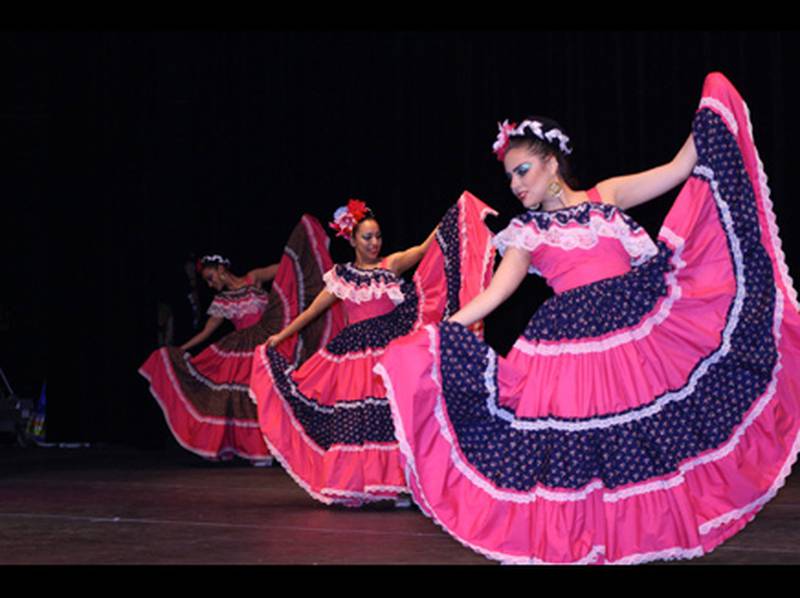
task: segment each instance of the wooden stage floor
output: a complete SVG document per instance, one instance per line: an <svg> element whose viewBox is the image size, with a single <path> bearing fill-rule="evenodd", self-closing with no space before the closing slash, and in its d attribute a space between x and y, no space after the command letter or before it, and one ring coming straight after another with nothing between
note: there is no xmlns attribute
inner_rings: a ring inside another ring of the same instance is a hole
<svg viewBox="0 0 800 598"><path fill-rule="evenodd" d="M94 447L86 449L24 449L0 447L0 564L261 564L388 565L411 564L446 565L491 565L496 564L461 546L416 509L398 510L388 503L356 510L321 505L306 495L280 467L256 468L242 461L215 464L178 450L146 451L117 447ZM800 564L800 475L796 471L775 499L744 530L710 554L681 564Z"/></svg>

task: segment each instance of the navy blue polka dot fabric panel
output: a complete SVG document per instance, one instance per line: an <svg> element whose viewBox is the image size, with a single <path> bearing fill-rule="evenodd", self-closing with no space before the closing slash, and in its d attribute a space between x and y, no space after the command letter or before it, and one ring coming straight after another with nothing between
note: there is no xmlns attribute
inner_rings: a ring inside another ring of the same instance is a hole
<svg viewBox="0 0 800 598"><path fill-rule="evenodd" d="M401 286L405 299L389 313L355 323L346 327L333 339L327 344L326 349L329 353L340 356L377 349L384 348L394 339L411 332L418 317L419 303L415 287L412 283L403 281Z"/></svg>
<svg viewBox="0 0 800 598"><path fill-rule="evenodd" d="M601 280L591 284L571 289L548 299L534 314L523 333L525 339L555 341L569 339L579 339L599 336L636 325L646 315L654 310L659 300L667 295L669 289L665 275L674 269L672 262L673 251L662 241L657 241L658 253L641 265L620 276Z"/></svg>
<svg viewBox="0 0 800 598"><path fill-rule="evenodd" d="M345 264L335 264L335 271L336 275L356 287L367 287L374 283L389 285L393 284L397 284L402 281L390 270L382 268L364 269L359 269L350 262Z"/></svg>
<svg viewBox="0 0 800 598"><path fill-rule="evenodd" d="M458 311L460 307L459 293L461 280L459 214L458 203L449 209L442 221L436 234L436 239L444 257L447 288L447 304L443 319L447 318Z"/></svg>
<svg viewBox="0 0 800 598"><path fill-rule="evenodd" d="M610 221L617 213L634 233L641 231L641 227L634 219L614 205L610 204L602 204L594 202L586 202L552 211L529 210L515 218L524 224L534 220L541 231L547 231L553 225L565 226L573 222L584 225L588 225L593 214L600 214L604 220Z"/></svg>
<svg viewBox="0 0 800 598"><path fill-rule="evenodd" d="M277 390L290 407L294 416L300 424L308 437L318 446L327 451L333 445L362 445L366 443L389 443L395 440L393 423L387 399L383 397L370 397L357 401L344 401L334 406L324 406L302 395L291 377L286 375L288 364L281 354L273 349L268 350L269 365Z"/></svg>

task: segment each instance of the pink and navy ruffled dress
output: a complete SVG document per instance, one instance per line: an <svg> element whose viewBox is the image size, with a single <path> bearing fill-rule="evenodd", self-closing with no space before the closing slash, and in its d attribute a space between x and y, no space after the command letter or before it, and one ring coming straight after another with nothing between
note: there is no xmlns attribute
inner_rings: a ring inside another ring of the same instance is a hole
<svg viewBox="0 0 800 598"><path fill-rule="evenodd" d="M278 352L263 345L256 350L252 371L251 390L257 401L260 426L269 449L301 487L321 503L357 506L367 502L394 498L407 490L384 385L372 369L388 344L427 323L439 321L481 291L490 280L495 250L482 219L493 210L466 192L443 218L433 243L416 270L412 282L405 281L386 268L385 260L376 269L362 270L350 264L340 264L325 274L326 289L339 298L348 315L348 326L300 367L295 367Z"/></svg>
<svg viewBox="0 0 800 598"><path fill-rule="evenodd" d="M259 430L256 408L248 393L254 349L285 326L304 309L323 287L322 275L333 265L328 250L329 238L317 220L305 214L290 236L269 293L253 286L218 294L208 311L209 315L230 319L237 329L193 357L174 347L164 347L152 353L139 371L149 382L151 392L161 407L173 435L184 448L211 460L228 459L235 455L249 460L264 460L271 457ZM289 363L300 363L326 343L344 326L344 313L336 307L296 336L286 340L277 348Z"/></svg>
<svg viewBox="0 0 800 598"><path fill-rule="evenodd" d="M217 294L208 309L207 315L230 320L237 331L255 325L259 321L269 302L268 293L254 283L250 278L246 278L247 285L239 289L223 291Z"/></svg>
<svg viewBox="0 0 800 598"><path fill-rule="evenodd" d="M596 200L549 213L527 212L496 237L497 248L520 247L531 253L531 269L544 275L557 293L538 309L506 359L459 325L450 322L428 327L391 345L377 369L387 387L409 485L422 510L464 545L488 557L509 563L630 563L700 557L743 528L783 485L800 448L800 320L796 295L786 267L763 169L754 145L746 105L731 84L719 73L707 77L692 129L699 161L672 206L655 243L621 210Z"/></svg>

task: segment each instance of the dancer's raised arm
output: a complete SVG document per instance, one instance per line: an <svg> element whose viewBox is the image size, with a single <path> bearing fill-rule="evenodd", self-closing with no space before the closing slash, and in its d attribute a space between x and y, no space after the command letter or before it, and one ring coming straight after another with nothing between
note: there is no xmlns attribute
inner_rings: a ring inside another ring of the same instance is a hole
<svg viewBox="0 0 800 598"><path fill-rule="evenodd" d="M387 261L389 268L396 274L401 274L416 265L422 258L435 237L436 229L434 229L423 243L412 247L406 250L394 253L388 256Z"/></svg>
<svg viewBox="0 0 800 598"><path fill-rule="evenodd" d="M506 252L488 287L468 304L452 316L448 321L460 323L465 326L470 326L475 322L483 319L507 299L518 287L527 274L530 261L530 253L523 249L510 246Z"/></svg>
<svg viewBox="0 0 800 598"><path fill-rule="evenodd" d="M597 184L597 189L604 201L615 204L623 210L646 202L665 193L687 179L696 164L697 157L692 135L689 136L677 154L670 162L648 170L634 174L609 178Z"/></svg>
<svg viewBox="0 0 800 598"><path fill-rule="evenodd" d="M269 337L266 342L271 347L273 347L292 335L298 332L338 301L337 297L326 290L322 290L307 309L300 314L288 325L278 333Z"/></svg>

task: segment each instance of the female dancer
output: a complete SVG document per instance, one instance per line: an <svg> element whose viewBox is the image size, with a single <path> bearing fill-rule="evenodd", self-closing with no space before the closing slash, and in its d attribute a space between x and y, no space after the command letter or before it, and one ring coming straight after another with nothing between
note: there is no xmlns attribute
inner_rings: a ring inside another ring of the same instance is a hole
<svg viewBox="0 0 800 598"><path fill-rule="evenodd" d="M217 293L207 312L210 317L202 330L188 341L179 347L181 351L185 351L207 340L221 325L225 319L230 320L237 330L249 327L258 322L268 303L268 293L261 288L263 284L274 279L278 269L278 264L252 270L243 277L237 276L231 272L229 260L219 255L207 255L197 261L197 271L210 287Z"/></svg>
<svg viewBox="0 0 800 598"><path fill-rule="evenodd" d="M399 498L406 490L385 390L379 377L371 370L388 343L428 322L434 322L454 312L482 289L490 277L494 254L490 234L482 219L492 210L466 191L423 244L381 258L382 239L379 224L363 202L353 200L335 213L334 229L351 243L356 257L352 263L340 264L325 273L325 287L305 312L255 351L250 387L257 401L260 426L270 450L295 480L313 497L322 502L358 506L366 502ZM298 369L293 367L271 347L302 329L332 306L344 305L349 325ZM400 274L419 263L411 284L400 278Z"/></svg>
<svg viewBox="0 0 800 598"><path fill-rule="evenodd" d="M753 141L746 106L730 82L717 73L708 75L689 139L671 163L639 174L608 179L587 192L572 190L559 173L558 164L570 150L568 136L550 120L532 119L518 126L504 124L494 149L503 161L513 192L528 209L494 239L504 258L489 288L446 323L429 327L392 345L377 368L386 385L412 494L425 512L463 544L491 558L511 563L631 563L702 556L742 528L783 484L800 446L800 320L796 296L786 269L766 181ZM557 293L536 312L506 360L500 357L462 326L484 316L512 292L527 271L543 274ZM623 210L665 192L688 177L654 244Z"/></svg>
<svg viewBox="0 0 800 598"><path fill-rule="evenodd" d="M268 463L271 458L259 430L255 406L249 396L250 371L254 348L290 322L323 287L322 275L333 265L327 250L329 239L319 222L310 215L305 215L293 230L279 265L253 271L242 278L231 275L223 258L212 256L202 261L202 275L213 289L232 289L219 293L209 310L210 323L228 317L238 328L193 357L185 351L205 339L204 334L216 324L207 324L205 330L179 348L163 347L152 354L138 371L150 382L150 390L161 406L171 430L180 444L192 452L212 460L232 458L233 454L262 465ZM343 311L334 309L297 335L289 338L278 348L289 363L300 363L327 341L343 326ZM269 295L250 283L257 283L273 278Z"/></svg>

